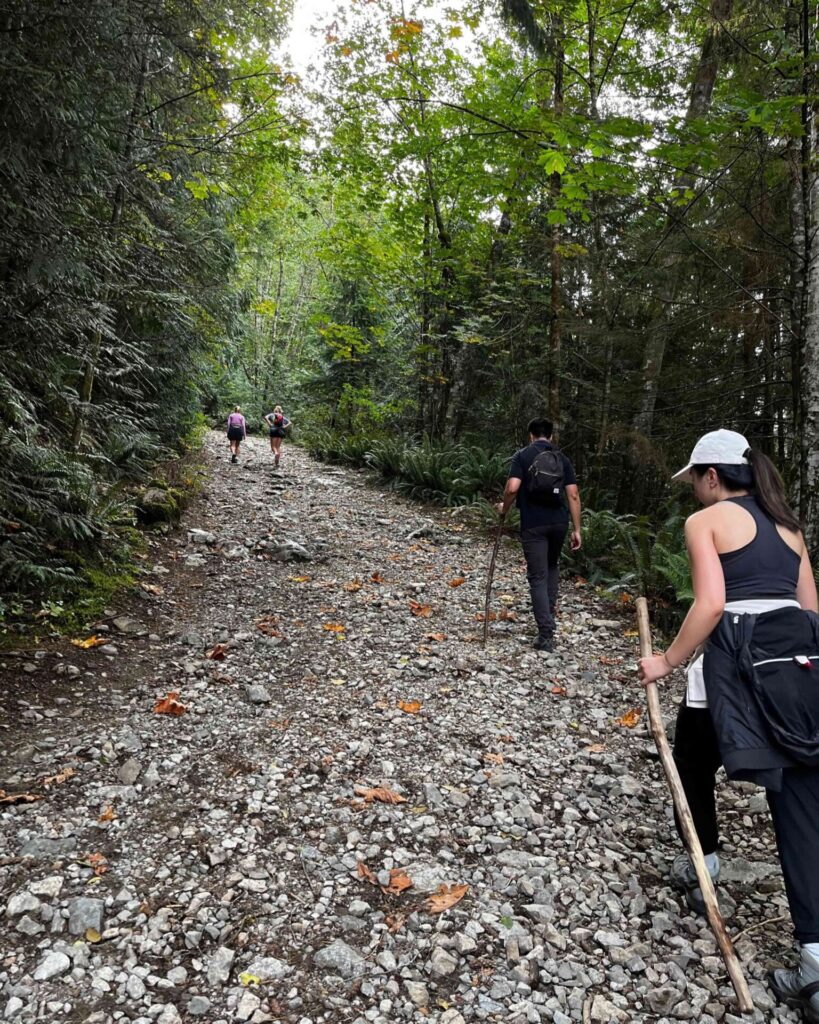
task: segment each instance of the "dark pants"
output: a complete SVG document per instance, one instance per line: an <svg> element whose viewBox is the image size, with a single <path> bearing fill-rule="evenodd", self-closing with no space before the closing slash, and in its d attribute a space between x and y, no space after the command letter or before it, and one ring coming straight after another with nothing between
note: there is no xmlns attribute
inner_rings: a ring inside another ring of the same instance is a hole
<svg viewBox="0 0 819 1024"><path fill-rule="evenodd" d="M798 767L782 769L782 786L781 791L765 790L772 817L787 896L797 940L801 943L819 942L819 792L819 769ZM688 708L683 701L678 713L673 753L704 854L714 853L719 843L715 801L715 775L722 762L709 709ZM675 813L678 832L683 836Z"/></svg>
<svg viewBox="0 0 819 1024"><path fill-rule="evenodd" d="M555 628L554 612L557 601L559 578L558 562L568 526L566 522L557 524L532 528L521 532L523 550L527 565L527 571L534 617L541 635L552 634Z"/></svg>

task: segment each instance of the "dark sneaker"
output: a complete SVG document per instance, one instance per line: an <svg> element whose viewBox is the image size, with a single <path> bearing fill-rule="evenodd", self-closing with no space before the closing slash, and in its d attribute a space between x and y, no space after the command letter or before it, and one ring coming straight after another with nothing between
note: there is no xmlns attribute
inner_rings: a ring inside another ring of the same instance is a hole
<svg viewBox="0 0 819 1024"><path fill-rule="evenodd" d="M800 963L797 968L790 970L782 968L769 972L767 979L770 987L780 1001L786 1003L794 1008L801 1008L803 1012L803 1019L811 1024L819 1024L819 959L802 949Z"/></svg>
<svg viewBox="0 0 819 1024"><path fill-rule="evenodd" d="M234 464L238 462L238 458L234 453L231 458L231 463Z"/></svg>
<svg viewBox="0 0 819 1024"><path fill-rule="evenodd" d="M670 881L678 890L685 893L687 904L691 909L700 914L705 915L706 911L703 897L693 865L687 853L682 853L675 858L670 871ZM719 877L720 869L718 857L716 867L708 871L715 886Z"/></svg>
<svg viewBox="0 0 819 1024"><path fill-rule="evenodd" d="M551 633L545 633L538 636L534 643L534 649L538 651L553 652L555 648L555 644L554 635Z"/></svg>

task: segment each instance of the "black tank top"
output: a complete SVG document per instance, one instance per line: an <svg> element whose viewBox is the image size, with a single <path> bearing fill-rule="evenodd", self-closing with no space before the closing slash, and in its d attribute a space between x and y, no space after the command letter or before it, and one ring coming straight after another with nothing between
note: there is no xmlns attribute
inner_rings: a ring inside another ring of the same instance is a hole
<svg viewBox="0 0 819 1024"><path fill-rule="evenodd" d="M761 509L753 495L725 499L737 504L751 514L757 527L756 535L749 543L738 549L719 555L725 579L726 601L759 598L784 598L795 599L801 559L799 555L785 542L777 531L775 522Z"/></svg>

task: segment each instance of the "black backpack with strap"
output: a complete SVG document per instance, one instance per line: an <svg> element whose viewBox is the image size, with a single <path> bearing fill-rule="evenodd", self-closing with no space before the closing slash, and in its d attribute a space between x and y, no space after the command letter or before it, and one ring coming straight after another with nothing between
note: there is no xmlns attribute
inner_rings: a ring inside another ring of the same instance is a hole
<svg viewBox="0 0 819 1024"><path fill-rule="evenodd" d="M553 448L548 448L539 451L529 466L524 484L527 497L534 503L548 505L562 505L565 486L565 475L564 460L560 452Z"/></svg>

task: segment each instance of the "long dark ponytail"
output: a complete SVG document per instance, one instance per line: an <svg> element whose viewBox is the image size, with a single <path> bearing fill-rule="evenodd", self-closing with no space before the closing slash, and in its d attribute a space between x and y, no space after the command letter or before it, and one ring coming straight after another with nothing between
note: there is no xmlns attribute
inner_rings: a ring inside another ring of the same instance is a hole
<svg viewBox="0 0 819 1024"><path fill-rule="evenodd" d="M753 472L753 492L759 505L767 515L780 525L796 532L801 531L801 522L788 504L785 486L779 471L769 457L757 449L749 448L745 453Z"/></svg>
<svg viewBox="0 0 819 1024"><path fill-rule="evenodd" d="M748 448L744 453L748 464L705 464L695 465L690 468L701 478L709 468L714 468L721 483L730 491L748 490L754 495L760 508L776 523L795 532L801 532L801 525L797 517L788 504L784 482L776 467L766 454L756 449Z"/></svg>

